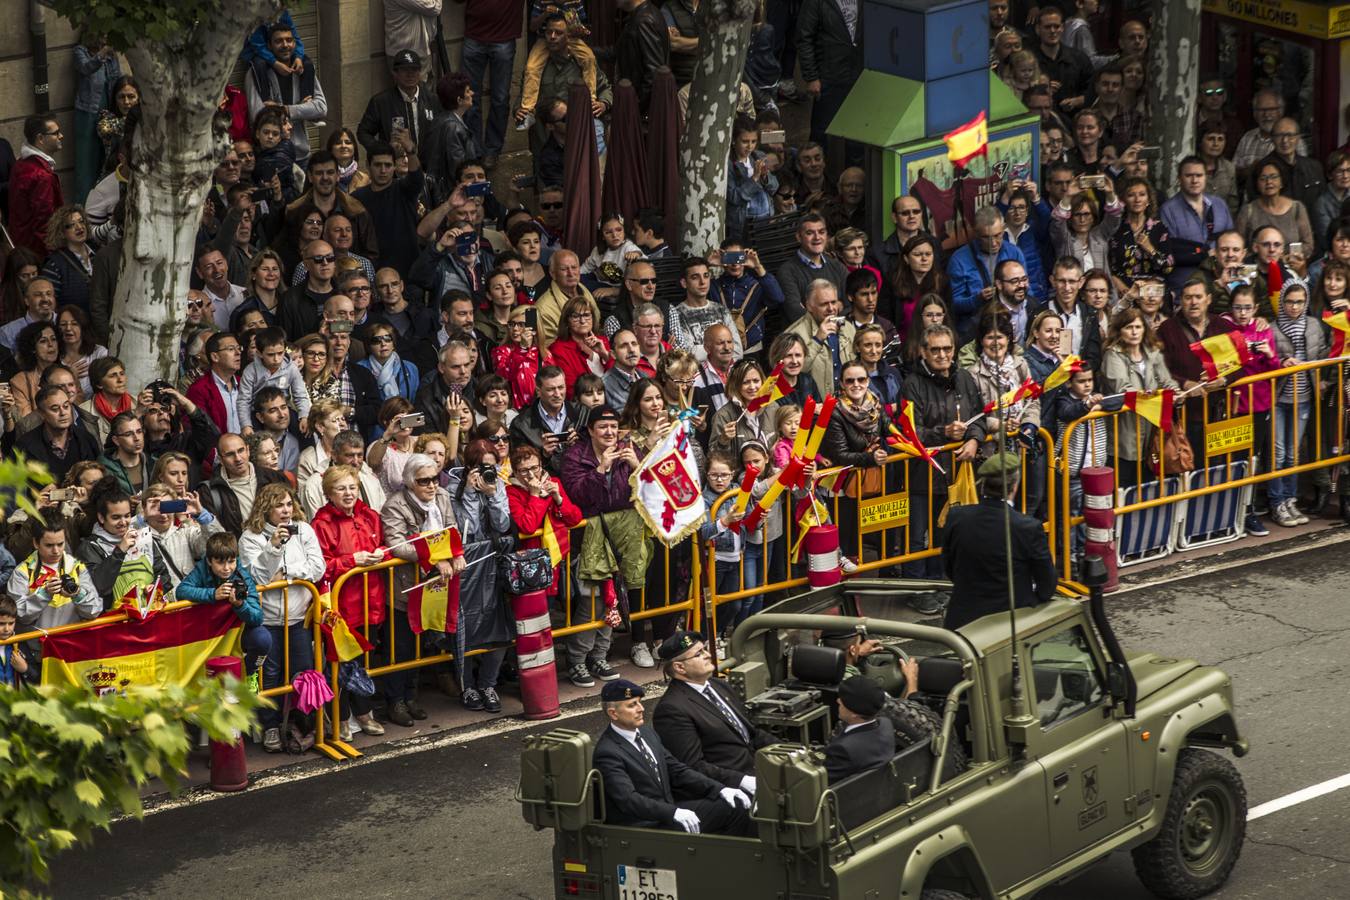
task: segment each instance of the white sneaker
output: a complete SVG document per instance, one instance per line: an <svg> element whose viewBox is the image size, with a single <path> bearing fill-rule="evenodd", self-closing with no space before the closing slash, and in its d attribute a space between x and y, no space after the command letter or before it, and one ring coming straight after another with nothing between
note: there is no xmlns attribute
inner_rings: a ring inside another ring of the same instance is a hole
<svg viewBox="0 0 1350 900"><path fill-rule="evenodd" d="M643 642L639 642L634 644L631 650L631 658L634 664L641 668L654 668L656 664L647 645Z"/></svg>
<svg viewBox="0 0 1350 900"><path fill-rule="evenodd" d="M1272 517L1275 522L1283 527L1294 527L1299 524L1297 514L1290 511L1291 500L1286 500L1275 506L1272 511Z"/></svg>
<svg viewBox="0 0 1350 900"><path fill-rule="evenodd" d="M847 556L840 556L840 568L843 575L851 575L857 572L859 568L859 564Z"/></svg>
<svg viewBox="0 0 1350 900"><path fill-rule="evenodd" d="M1296 500L1292 498L1287 501L1286 508L1289 515L1295 520L1295 524L1306 524L1310 521L1307 515L1301 512L1297 506Z"/></svg>

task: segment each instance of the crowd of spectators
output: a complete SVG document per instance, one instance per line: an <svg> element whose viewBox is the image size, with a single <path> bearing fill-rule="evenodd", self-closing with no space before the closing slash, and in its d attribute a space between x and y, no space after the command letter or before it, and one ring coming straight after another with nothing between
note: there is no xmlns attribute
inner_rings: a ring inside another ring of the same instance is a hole
<svg viewBox="0 0 1350 900"><path fill-rule="evenodd" d="M1007 0L990 0L990 63L1041 119L1041 170L1011 178L961 235L931 233L933 214L917 196L868 196L861 156L823 132L863 65L857 0L769 0L757 15L728 162L726 236L715 246L671 247L662 209L601 216L588 252L561 246L569 179L543 167L573 79L591 85L603 145L612 82L631 80L645 106L658 67L689 84L700 38L695 0L619 0L620 21L596 29L583 2L468 0L463 71L433 73L433 34L405 15L388 55L395 85L371 98L362 121L309 144L306 125L329 116L318 71L286 15L251 38L241 103L225 103L235 140L216 168L204 212L175 378L135 385L106 345L124 221L125 143L136 127L137 86L94 41L81 49L81 96L103 97L77 121L77 203L66 203L52 160L67 139L54 116L32 116L11 182L0 345L2 444L48 466L55 482L40 493L45 525L12 513L1 558L21 629L89 619L154 579L187 600L233 602L244 625L247 664L268 688L315 662L304 631L308 592L263 586L286 577L330 586L346 572L391 558L412 561L408 535L457 526L465 554L435 567L444 576L473 572L473 557L541 545L540 529L552 527L570 564L554 573L554 625L601 621L615 592L629 592L649 609L684 600L691 590L692 547L660 548L631 504L630 474L682 416L690 424L705 497L712 502L754 468L756 499L788 462L806 402L839 401L809 474L847 464L870 493L909 488L911 522L902 539L858 546L855 508L839 508L847 555L923 550L958 464L1013 442L1029 455L1023 507L1045 518L1046 430L1072 467L1115 465L1122 487L1151 476L1138 457L1157 441L1141 417L1065 431L1090 411L1118 409L1123 391L1185 390L1188 432L1210 415L1255 414L1254 468L1289 462L1310 441L1341 442L1328 426L1312 434L1310 411L1339 400L1307 372L1228 397L1224 379L1206 380L1190 343L1218 332L1240 332L1255 360L1233 378L1325 357L1330 341L1321 314L1350 308L1350 156L1307 157L1308 136L1276 90L1258 91L1249 114L1225 104L1222 79L1203 77L1195 154L1164 161L1148 147L1147 23L1127 20L1111 54L1085 29L1098 3L1040 7L1035 21L1013 22ZM470 710L500 711L499 680L508 676L509 611L501 581L463 575L459 634L422 636L423 649L491 647L435 677ZM722 591L783 580L790 566L785 527L810 489L778 499L762 530L738 532L730 505L701 528ZM373 662L411 658L418 643L405 614L413 566L396 575L349 578L332 602L374 645ZM344 690L342 734L424 719L415 671L382 676L375 698ZM578 687L615 679L609 625L562 638L559 669ZM493 182L512 122L531 133L534 187L507 206L507 184ZM887 464L889 422L903 400L947 476L915 461ZM980 409L1029 379L1041 382L1071 353L1086 363L1066 386L981 417ZM684 620L678 613L634 622L628 654L640 668ZM1280 526L1300 523L1299 479L1272 480L1263 503ZM810 103L810 134L780 133L787 104ZM516 43L525 34L531 47L520 97L509 91ZM753 597L718 610L723 632L760 607ZM793 236L788 250L755 245L766 220ZM1314 511L1330 493L1326 468L1307 478ZM786 395L750 413L751 402L772 377ZM940 577L935 558L906 561L905 576ZM1276 313L1266 283L1273 266L1283 278ZM276 717L266 720L268 750L280 748ZM1253 508L1247 531L1265 533Z"/></svg>

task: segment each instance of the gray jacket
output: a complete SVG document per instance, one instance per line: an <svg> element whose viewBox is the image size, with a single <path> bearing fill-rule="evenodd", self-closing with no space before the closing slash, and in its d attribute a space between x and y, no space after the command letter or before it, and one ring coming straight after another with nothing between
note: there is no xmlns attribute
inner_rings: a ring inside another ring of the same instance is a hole
<svg viewBox="0 0 1350 900"><path fill-rule="evenodd" d="M424 530L427 514L405 488L388 496L380 511L387 542L393 545ZM394 571L394 609L405 610L407 606L405 591L423 579L416 565L397 566ZM445 489L439 489L435 497L435 502L440 512L445 527L458 526L450 494ZM417 555L411 543L390 549L391 555L400 559L415 563ZM467 545L468 538L461 529L461 537Z"/></svg>
<svg viewBox="0 0 1350 900"><path fill-rule="evenodd" d="M1103 354L1103 394L1113 394L1131 391L1150 391L1166 388L1177 390L1179 387L1167 368L1161 350L1146 349L1143 373L1137 370L1125 352L1112 346ZM1135 460L1139 458L1139 447L1147 453L1153 429L1152 425L1133 414L1120 416L1117 438L1116 456L1122 459ZM1140 446L1136 447L1136 432L1141 426L1144 430L1140 434Z"/></svg>

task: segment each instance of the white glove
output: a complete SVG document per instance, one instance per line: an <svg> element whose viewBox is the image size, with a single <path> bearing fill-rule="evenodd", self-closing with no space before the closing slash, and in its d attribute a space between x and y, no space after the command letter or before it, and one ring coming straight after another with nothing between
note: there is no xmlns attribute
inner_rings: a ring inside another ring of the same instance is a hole
<svg viewBox="0 0 1350 900"><path fill-rule="evenodd" d="M749 796L744 792L738 789L729 787L720 789L720 794L722 799L734 808L738 806L748 810L751 806L751 801Z"/></svg>
<svg viewBox="0 0 1350 900"><path fill-rule="evenodd" d="M700 821L698 815L690 809L680 808L676 808L674 815L675 820L687 833L700 833Z"/></svg>
<svg viewBox="0 0 1350 900"><path fill-rule="evenodd" d="M740 786L740 790L747 794L752 796L756 793L757 787L756 776L746 775L741 779Z"/></svg>

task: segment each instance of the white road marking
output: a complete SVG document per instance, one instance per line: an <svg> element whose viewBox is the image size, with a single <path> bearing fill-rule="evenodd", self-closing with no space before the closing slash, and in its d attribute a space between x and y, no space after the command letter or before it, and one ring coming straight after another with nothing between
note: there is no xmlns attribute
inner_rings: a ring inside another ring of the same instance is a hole
<svg viewBox="0 0 1350 900"><path fill-rule="evenodd" d="M148 816L204 803L241 796L260 790L298 782L408 755L469 743L485 738L503 735L543 725L552 725L597 712L599 698L597 693L594 704L584 701L576 701L564 708L560 716L550 720L527 720L510 717L501 718L480 726L408 738L398 742L391 749L380 750L387 742L371 748L374 752L338 763L316 755L303 762L259 773L246 791L229 793L215 792L207 784L193 787L174 797L144 804L144 815ZM645 685L645 699L652 702L664 693L664 687L659 683Z"/></svg>
<svg viewBox="0 0 1350 900"><path fill-rule="evenodd" d="M1350 787L1350 773L1302 789L1250 809L1248 815L1249 822L1339 790Z"/></svg>

